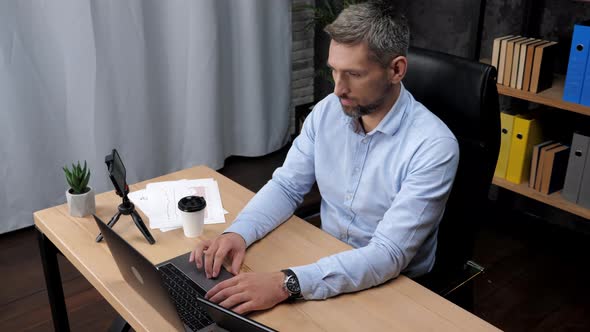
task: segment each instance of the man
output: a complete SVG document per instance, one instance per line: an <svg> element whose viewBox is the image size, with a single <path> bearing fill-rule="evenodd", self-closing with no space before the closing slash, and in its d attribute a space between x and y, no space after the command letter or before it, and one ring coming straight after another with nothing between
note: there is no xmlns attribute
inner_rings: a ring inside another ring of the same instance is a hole
<svg viewBox="0 0 590 332"><path fill-rule="evenodd" d="M294 141L283 166L275 171L272 178L249 203L225 233L212 240L204 241L197 246L191 256L198 268L204 268L208 277L216 277L225 257L231 261L231 272L238 275L220 283L207 293L207 298L239 313L270 308L288 298L323 299L342 293L358 291L378 285L403 273L409 276L418 276L429 272L434 263L438 228L453 181L458 163L458 144L450 130L411 95L401 82L406 72L409 29L405 18L390 8L374 2L348 6L326 30L331 38L328 61L335 83L334 93L319 102L306 120L301 133ZM322 196L321 209L322 230L356 248L324 258L314 263L271 273L238 273L244 258L246 248L288 219L316 180Z"/></svg>

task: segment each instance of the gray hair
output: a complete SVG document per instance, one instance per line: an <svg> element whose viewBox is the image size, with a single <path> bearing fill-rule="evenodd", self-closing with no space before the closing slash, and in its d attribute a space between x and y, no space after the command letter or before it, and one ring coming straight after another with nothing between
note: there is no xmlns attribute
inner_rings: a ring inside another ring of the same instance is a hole
<svg viewBox="0 0 590 332"><path fill-rule="evenodd" d="M373 56L377 62L384 66L388 66L392 59L398 56L406 56L409 49L410 31L407 20L404 15L391 6L385 2L369 2L352 5L344 9L338 16L335 21L325 27L324 31L326 31L332 40L339 43L346 44L357 44L366 42Z"/></svg>

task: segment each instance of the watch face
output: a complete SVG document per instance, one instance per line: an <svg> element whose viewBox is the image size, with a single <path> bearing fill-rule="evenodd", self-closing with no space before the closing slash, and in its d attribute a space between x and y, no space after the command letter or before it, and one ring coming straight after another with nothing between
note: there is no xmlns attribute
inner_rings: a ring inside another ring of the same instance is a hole
<svg viewBox="0 0 590 332"><path fill-rule="evenodd" d="M299 284L296 279L292 276L289 276L289 277L286 283L287 290L292 294L295 294L300 293L300 288Z"/></svg>

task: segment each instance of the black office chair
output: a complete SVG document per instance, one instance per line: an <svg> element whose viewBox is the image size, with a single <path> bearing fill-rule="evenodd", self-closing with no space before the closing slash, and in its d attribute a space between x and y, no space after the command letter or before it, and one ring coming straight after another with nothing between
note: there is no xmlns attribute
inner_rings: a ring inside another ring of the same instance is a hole
<svg viewBox="0 0 590 332"><path fill-rule="evenodd" d="M427 287L469 309L473 306L472 283L466 282L484 270L471 260L474 246L474 238L478 222L484 218L488 193L497 160L500 143L500 123L498 95L496 85L496 71L494 67L474 61L438 52L417 48L411 48L408 55L408 71L403 83L415 98L446 123L458 140L460 149L460 159L456 177L439 230L435 265L432 272L416 280Z"/></svg>

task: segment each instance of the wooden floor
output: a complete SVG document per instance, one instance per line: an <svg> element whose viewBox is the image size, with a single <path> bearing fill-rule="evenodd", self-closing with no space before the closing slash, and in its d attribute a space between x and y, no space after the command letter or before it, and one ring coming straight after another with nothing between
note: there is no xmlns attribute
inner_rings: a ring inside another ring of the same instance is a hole
<svg viewBox="0 0 590 332"><path fill-rule="evenodd" d="M1 281L0 292L0 331L53 331L51 316L35 230L32 227L0 236L0 277ZM104 331L108 328L116 313L111 307L75 268L63 257L59 257L60 268L70 321L71 331Z"/></svg>
<svg viewBox="0 0 590 332"><path fill-rule="evenodd" d="M590 268L588 262L590 251L590 236L573 231L513 212L503 211L495 214L494 222L484 224L478 236L475 255L475 260L486 268L486 273L475 281L475 306L474 313L483 319L507 331L590 331Z"/></svg>
<svg viewBox="0 0 590 332"><path fill-rule="evenodd" d="M480 221L482 226L477 238L474 260L486 268L486 272L475 281L475 314L505 331L590 331L590 263L590 236L558 226L498 206L490 216ZM53 331L52 324L35 232L32 228L0 235L0 331ZM66 259L60 258L60 266L69 314L70 324L73 331L105 331L110 325L116 313ZM221 172L252 190L256 191L265 183L272 172L284 160L284 150L261 158L230 157Z"/></svg>

